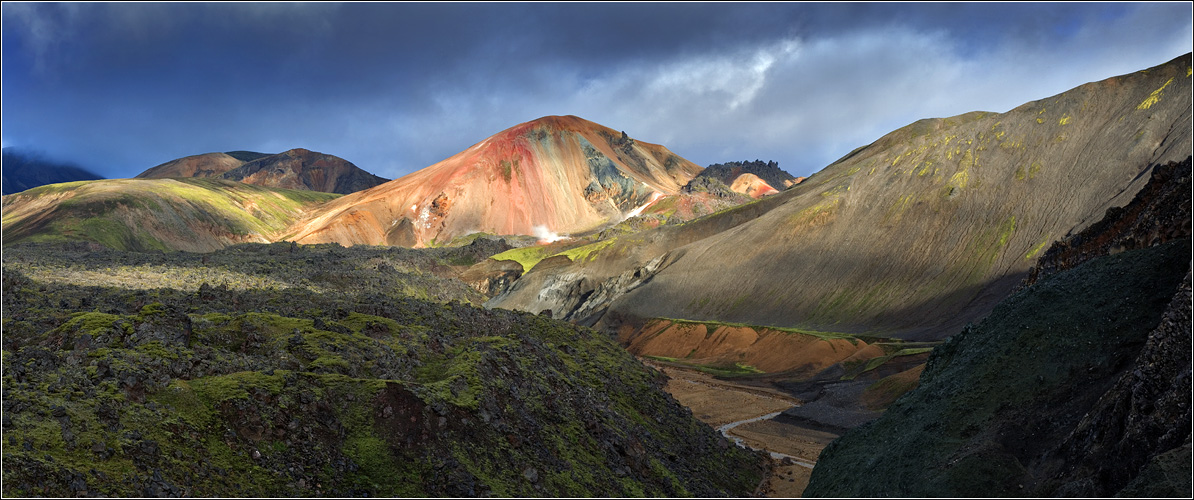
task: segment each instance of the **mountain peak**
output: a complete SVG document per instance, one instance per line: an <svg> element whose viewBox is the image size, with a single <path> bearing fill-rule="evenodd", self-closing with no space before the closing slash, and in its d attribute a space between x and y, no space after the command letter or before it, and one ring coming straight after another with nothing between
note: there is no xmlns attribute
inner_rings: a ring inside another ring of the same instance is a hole
<svg viewBox="0 0 1194 500"><path fill-rule="evenodd" d="M370 174L344 159L338 157L301 148L294 148L278 154L268 154L240 151L194 155L167 162L149 169L135 177L142 178L214 177L263 186L344 194L366 189L384 183L386 179Z"/></svg>
<svg viewBox="0 0 1194 500"><path fill-rule="evenodd" d="M620 219L658 194L674 194L702 169L662 146L633 140L622 132L570 115L550 115L519 124L499 132L438 163L374 189L337 201L327 214L299 226L295 240L304 243L327 242L423 246L444 243L477 231L501 234L571 233L592 229Z"/></svg>

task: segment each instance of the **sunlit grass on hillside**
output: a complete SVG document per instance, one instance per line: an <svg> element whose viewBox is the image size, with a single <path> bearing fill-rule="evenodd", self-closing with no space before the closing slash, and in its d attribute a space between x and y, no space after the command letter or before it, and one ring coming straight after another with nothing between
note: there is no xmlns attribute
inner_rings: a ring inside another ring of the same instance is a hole
<svg viewBox="0 0 1194 500"><path fill-rule="evenodd" d="M524 273L529 271L536 264L552 255L552 251L549 247L539 245L512 249L495 255L491 257L494 260L508 260L517 262L523 267Z"/></svg>
<svg viewBox="0 0 1194 500"><path fill-rule="evenodd" d="M371 291L386 296L403 296L435 301L458 300L478 305L486 299L483 295L458 280L452 280L431 272L430 268L467 260L485 259L484 251L474 247L418 250L383 247L356 246L347 248L335 244L301 245L291 243L241 244L209 253L175 252L122 252L103 249L93 243L14 244L5 247L5 268L16 270L40 282L84 286L105 286L133 290L168 288L192 292L206 285L234 290L307 290L318 293L338 293L346 290Z"/></svg>
<svg viewBox="0 0 1194 500"><path fill-rule="evenodd" d="M213 230L242 238L267 238L290 225L306 208L337 198L338 194L271 188L214 179L187 178L183 179L117 179L61 183L34 188L5 199L4 229L7 244L19 241L46 242L80 240L93 241L114 249L169 250L179 248L158 233L161 228L181 238L190 236L203 237ZM33 221L48 210L52 210L55 216L45 225Z"/></svg>
<svg viewBox="0 0 1194 500"><path fill-rule="evenodd" d="M492 256L492 260L505 260L517 262L523 267L524 273L529 271L540 262L550 257L563 256L574 262L593 258L595 253L613 244L617 238L607 239L557 252L559 246L553 245L538 245L512 249Z"/></svg>
<svg viewBox="0 0 1194 500"><path fill-rule="evenodd" d="M744 328L748 328L756 330L768 329L793 334L811 336L823 340L845 339L854 342L861 338L856 335L839 332L834 332L818 331L800 328L757 325L751 325L739 323L711 321L705 321L670 318L658 318L658 320L667 321L677 324L696 325L705 325L711 331L721 327Z"/></svg>
<svg viewBox="0 0 1194 500"><path fill-rule="evenodd" d="M645 358L686 368L692 369L722 378L729 378L760 374L765 374L766 372L748 364L738 362L730 364L719 364L715 365L695 363L670 357L646 355Z"/></svg>

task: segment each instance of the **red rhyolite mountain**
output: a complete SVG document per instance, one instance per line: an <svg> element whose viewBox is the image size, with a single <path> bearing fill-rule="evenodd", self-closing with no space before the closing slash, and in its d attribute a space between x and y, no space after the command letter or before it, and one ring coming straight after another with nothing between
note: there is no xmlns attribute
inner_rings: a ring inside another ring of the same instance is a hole
<svg viewBox="0 0 1194 500"><path fill-rule="evenodd" d="M297 224L290 239L302 243L325 243L420 246L448 243L455 238L478 232L548 236L590 230L621 219L660 196L674 194L702 169L664 147L635 140L624 133L574 116L548 116L511 127L449 158L404 177L333 201L317 216Z"/></svg>

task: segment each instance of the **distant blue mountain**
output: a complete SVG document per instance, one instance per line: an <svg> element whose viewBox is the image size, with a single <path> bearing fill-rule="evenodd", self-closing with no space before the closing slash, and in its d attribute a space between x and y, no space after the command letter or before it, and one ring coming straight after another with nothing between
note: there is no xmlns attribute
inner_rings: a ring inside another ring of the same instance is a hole
<svg viewBox="0 0 1194 500"><path fill-rule="evenodd" d="M5 147L2 151L2 179L0 179L0 190L5 195L19 192L42 185L83 180L92 180L103 179L103 177L75 165L48 160L38 154L20 150L10 147Z"/></svg>

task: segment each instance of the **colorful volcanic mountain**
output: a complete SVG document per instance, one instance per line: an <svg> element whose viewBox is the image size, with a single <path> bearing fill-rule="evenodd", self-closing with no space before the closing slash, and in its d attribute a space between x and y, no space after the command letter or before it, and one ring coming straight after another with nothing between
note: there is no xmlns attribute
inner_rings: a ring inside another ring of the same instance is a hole
<svg viewBox="0 0 1194 500"><path fill-rule="evenodd" d="M476 232L533 235L552 240L556 235L586 231L616 222L664 195L673 195L702 169L664 147L631 139L626 134L574 116L548 116L511 127L449 158L417 172L361 192L350 194L329 204L317 215L296 225L287 239L301 243L337 242L343 244L398 245L412 247L436 246Z"/></svg>

